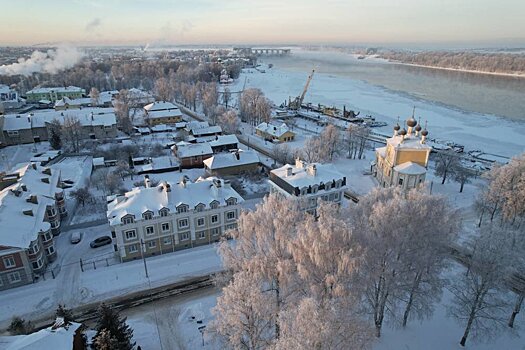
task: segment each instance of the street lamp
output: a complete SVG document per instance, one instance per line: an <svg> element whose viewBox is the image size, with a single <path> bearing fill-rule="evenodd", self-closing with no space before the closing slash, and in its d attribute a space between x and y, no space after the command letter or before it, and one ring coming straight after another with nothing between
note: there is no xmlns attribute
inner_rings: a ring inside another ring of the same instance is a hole
<svg viewBox="0 0 525 350"><path fill-rule="evenodd" d="M206 327L206 325L205 325L198 327L198 329L201 334L202 342L202 343L203 348L205 344L204 341L204 334Z"/></svg>

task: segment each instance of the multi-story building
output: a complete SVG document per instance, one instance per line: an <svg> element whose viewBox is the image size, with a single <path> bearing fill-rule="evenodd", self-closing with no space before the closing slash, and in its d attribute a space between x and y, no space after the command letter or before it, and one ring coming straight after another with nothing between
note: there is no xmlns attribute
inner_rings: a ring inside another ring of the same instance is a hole
<svg viewBox="0 0 525 350"><path fill-rule="evenodd" d="M26 102L22 99L21 99L17 91L13 89L6 85L0 84L0 110L4 110L20 108Z"/></svg>
<svg viewBox="0 0 525 350"><path fill-rule="evenodd" d="M398 186L404 190L408 190L416 187L425 181L429 157L432 148L426 143L426 139L428 132L425 127L424 131L413 117L407 120L408 131L400 127L398 123L394 128L394 134L391 138L387 138L385 147L375 148L376 159L373 168L373 173L381 187Z"/></svg>
<svg viewBox="0 0 525 350"><path fill-rule="evenodd" d="M331 164L307 163L301 160L297 159L295 165L291 165L287 164L279 168L270 171L270 192L278 194L288 198L292 198L300 200L300 207L310 213L315 214L317 208L321 200L328 201L340 204L344 196L344 192L346 188L346 177L342 174Z"/></svg>
<svg viewBox="0 0 525 350"><path fill-rule="evenodd" d="M182 114L179 108L171 102L159 101L148 104L144 108L144 118L147 125L153 126L161 124L172 124L177 123L182 121Z"/></svg>
<svg viewBox="0 0 525 350"><path fill-rule="evenodd" d="M45 87L35 88L25 93L28 102L35 103L44 100L49 101L53 103L65 97L72 99L82 98L85 93L85 90L79 87L71 86L66 87Z"/></svg>
<svg viewBox="0 0 525 350"><path fill-rule="evenodd" d="M25 166L10 174L3 176L0 180L0 290L15 287L33 282L35 277L44 271L47 265L56 259L57 254L54 244L53 236L60 234L60 224L61 218L67 215L63 190L61 187L60 172L49 168L38 166L34 163Z"/></svg>
<svg viewBox="0 0 525 350"><path fill-rule="evenodd" d="M58 111L52 109L33 111L25 115L15 114L8 114L3 116L3 120L0 124L3 142L7 145L11 145L47 141L49 140L49 126L54 120L58 120L62 125L66 118L78 121L82 127L82 131L80 135L81 139L103 139L116 137L117 133L117 125L115 112L113 108L84 108Z"/></svg>
<svg viewBox="0 0 525 350"><path fill-rule="evenodd" d="M145 256L156 255L205 244L217 241L228 230L236 227L240 211L240 205L243 201L242 197L230 186L229 182L216 178L199 179L195 182L191 182L184 177L179 183L162 182L159 186L151 187L149 179L145 177L145 188L135 188L121 196L116 196L109 198L107 215L112 231L114 247L123 261L133 260Z"/></svg>

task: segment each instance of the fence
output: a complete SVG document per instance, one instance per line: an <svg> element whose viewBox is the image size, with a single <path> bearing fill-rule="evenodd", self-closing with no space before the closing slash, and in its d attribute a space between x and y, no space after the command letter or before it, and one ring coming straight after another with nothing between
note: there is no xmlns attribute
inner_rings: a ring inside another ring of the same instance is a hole
<svg viewBox="0 0 525 350"><path fill-rule="evenodd" d="M120 261L113 252L107 254L104 256L97 257L89 259L84 259L80 258L79 261L80 267L82 272L89 270L95 270L98 268L108 267L120 263Z"/></svg>

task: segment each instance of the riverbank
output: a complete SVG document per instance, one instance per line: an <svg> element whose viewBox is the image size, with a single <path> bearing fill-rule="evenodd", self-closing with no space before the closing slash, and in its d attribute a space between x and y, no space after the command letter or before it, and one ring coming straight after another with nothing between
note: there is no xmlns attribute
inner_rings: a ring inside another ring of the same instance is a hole
<svg viewBox="0 0 525 350"><path fill-rule="evenodd" d="M444 67L425 65L408 63L400 61L392 60L386 60L392 64L396 64L406 66L416 67L423 68L455 72L468 73L486 75L498 76L505 77L520 78L525 79L525 72L521 73L512 73L490 72L486 71L472 70L457 68Z"/></svg>

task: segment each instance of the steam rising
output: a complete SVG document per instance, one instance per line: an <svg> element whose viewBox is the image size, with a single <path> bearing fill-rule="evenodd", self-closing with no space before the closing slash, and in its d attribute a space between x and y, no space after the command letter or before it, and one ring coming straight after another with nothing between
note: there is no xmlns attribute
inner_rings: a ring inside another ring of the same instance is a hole
<svg viewBox="0 0 525 350"><path fill-rule="evenodd" d="M83 55L83 53L76 48L68 47L60 47L55 50L49 50L46 52L38 51L34 51L28 59L23 58L19 58L17 63L0 66L0 75L23 75L28 76L36 72L53 74L65 69L73 67L77 63L79 62Z"/></svg>

